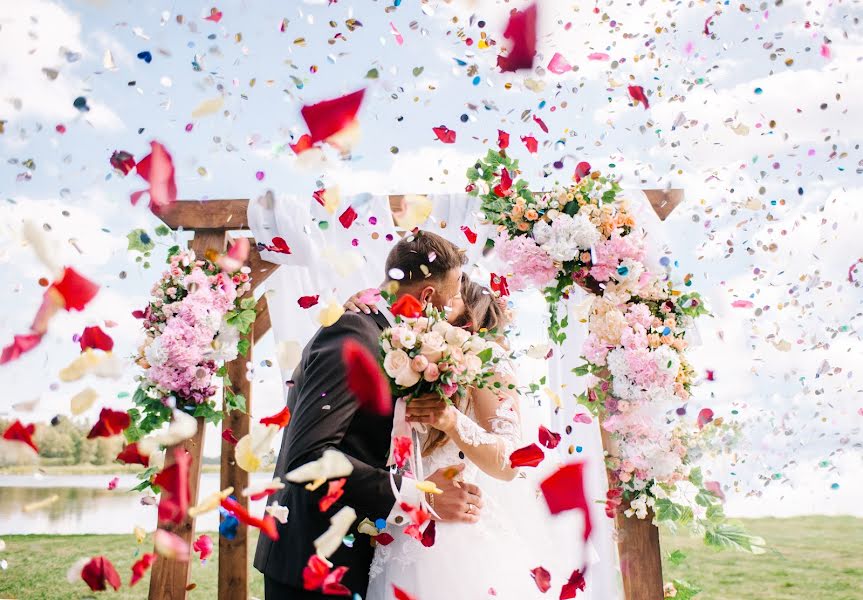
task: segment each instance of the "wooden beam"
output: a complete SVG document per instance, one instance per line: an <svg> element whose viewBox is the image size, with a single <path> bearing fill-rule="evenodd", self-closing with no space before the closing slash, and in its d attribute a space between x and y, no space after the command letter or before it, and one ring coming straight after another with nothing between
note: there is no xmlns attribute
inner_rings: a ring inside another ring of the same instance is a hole
<svg viewBox="0 0 863 600"><path fill-rule="evenodd" d="M268 307L268 303L266 295L262 295L257 302L255 307L256 313L256 319L253 325L253 331L254 339L257 340L261 339L271 328L271 319Z"/></svg>
<svg viewBox="0 0 863 600"><path fill-rule="evenodd" d="M153 566L150 584L149 595L150 600L177 600L186 598L186 589L190 581L190 563L169 559L159 556ZM203 454L203 441L205 426L202 418L198 418L198 427L196 435L178 445L191 454L192 459L189 471L189 506L197 505L200 482L201 465ZM224 253L226 241L226 232L198 231L188 245L198 255L204 256L207 249L212 248ZM179 525L159 522L159 527L178 535L191 547L195 531L194 520L187 514ZM174 463L173 452L178 446L172 446L166 449L165 468Z"/></svg>
<svg viewBox="0 0 863 600"><path fill-rule="evenodd" d="M222 230L249 230L247 215L248 199L220 199L203 201L187 200L179 200L162 211L158 216L166 225L175 230L181 227L185 230L199 230L203 229Z"/></svg>
<svg viewBox="0 0 863 600"><path fill-rule="evenodd" d="M251 292L264 283L269 276L278 269L279 265L262 259L253 239L252 238L249 258L247 263L251 270L250 275L252 279L252 285Z"/></svg>

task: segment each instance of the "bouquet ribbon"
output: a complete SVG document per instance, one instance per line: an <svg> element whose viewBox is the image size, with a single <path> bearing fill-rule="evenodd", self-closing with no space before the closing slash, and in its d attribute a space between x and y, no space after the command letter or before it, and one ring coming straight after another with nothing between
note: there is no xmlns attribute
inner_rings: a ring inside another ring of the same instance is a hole
<svg viewBox="0 0 863 600"><path fill-rule="evenodd" d="M390 450L387 465L390 469L390 481L392 490L397 502L401 502L401 494L394 481L395 453L395 439L399 437L410 437L412 444L412 451L409 460L409 464L416 481L425 481L421 451L421 445L419 436L427 431L425 424L413 423L408 423L406 419L406 412L407 404L404 398L399 398L396 402L394 408ZM427 501L423 493L420 503L423 508L437 519L441 519Z"/></svg>

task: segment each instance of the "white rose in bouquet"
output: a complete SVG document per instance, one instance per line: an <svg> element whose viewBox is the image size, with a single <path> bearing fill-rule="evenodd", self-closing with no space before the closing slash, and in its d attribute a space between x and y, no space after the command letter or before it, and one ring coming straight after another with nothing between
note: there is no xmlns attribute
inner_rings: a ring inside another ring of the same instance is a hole
<svg viewBox="0 0 863 600"><path fill-rule="evenodd" d="M400 339L401 344L404 348L409 349L413 349L417 341L417 335L414 331L409 329L405 329L401 334Z"/></svg>
<svg viewBox="0 0 863 600"><path fill-rule="evenodd" d="M439 321L434 323L431 328L431 331L439 334L445 338L447 334L453 327L450 323L444 320L445 321Z"/></svg>
<svg viewBox="0 0 863 600"><path fill-rule="evenodd" d="M482 367L482 361L477 355L469 353L465 355L464 360L466 368L466 375L470 378L474 378L481 371Z"/></svg>
<svg viewBox="0 0 863 600"><path fill-rule="evenodd" d="M445 337L446 342L451 345L461 347L471 338L471 334L467 331L458 327L450 327L448 331L446 332Z"/></svg>
<svg viewBox="0 0 863 600"><path fill-rule="evenodd" d="M427 358L429 362L436 363L440 360L446 348L446 343L442 335L436 332L433 331L424 333L419 336L420 348L420 353Z"/></svg>
<svg viewBox="0 0 863 600"><path fill-rule="evenodd" d="M488 342L478 335L472 335L467 342L465 350L470 353L474 354L478 354L484 350L489 346Z"/></svg>
<svg viewBox="0 0 863 600"><path fill-rule="evenodd" d="M421 374L411 368L411 359L405 351L399 349L395 349L385 355L384 362L384 369L388 376L392 378L397 385L404 387L411 387L420 381Z"/></svg>

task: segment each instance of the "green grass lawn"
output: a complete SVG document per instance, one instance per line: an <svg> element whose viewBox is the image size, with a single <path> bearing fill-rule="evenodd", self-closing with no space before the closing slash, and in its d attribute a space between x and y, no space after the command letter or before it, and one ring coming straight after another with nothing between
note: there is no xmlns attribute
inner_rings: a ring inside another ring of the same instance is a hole
<svg viewBox="0 0 863 600"><path fill-rule="evenodd" d="M663 550L681 549L688 557L678 566L666 565L666 578L686 579L704 588L697 600L863 600L863 520L850 517L807 517L791 519L765 519L741 520L749 531L765 537L770 547L768 553L758 556L729 552L716 552L706 547L699 540L680 536L663 535ZM81 580L72 585L64 579L68 567L81 557L103 554L112 561L123 579L123 586L118 593L108 592L107 597L121 599L142 599L147 597L149 575L131 589L127 585L136 550L149 551L151 547L149 538L142 548L136 545L133 535L105 535L59 536L34 535L30 536L4 536L7 546L0 556L8 561L8 568L0 573L0 599L43 600L92 598L93 594ZM215 555L204 565L194 562L191 579L197 586L188 596L194 600L216 598L217 559ZM250 567L252 596L263 598L263 581L259 573ZM254 548L254 536L249 545Z"/></svg>

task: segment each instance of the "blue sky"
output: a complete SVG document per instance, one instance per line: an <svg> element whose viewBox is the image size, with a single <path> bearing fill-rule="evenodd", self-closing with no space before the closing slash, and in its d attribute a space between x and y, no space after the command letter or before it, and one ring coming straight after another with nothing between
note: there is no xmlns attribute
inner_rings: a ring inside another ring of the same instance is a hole
<svg viewBox="0 0 863 600"><path fill-rule="evenodd" d="M62 385L56 375L78 352L70 337L86 325L110 319L118 353L133 353L139 333L130 312L143 305L161 262L145 270L126 249L126 233L140 226L151 231L159 221L143 206L131 207L127 196L145 183L113 173L108 160L115 149L143 157L154 138L173 153L181 199L255 197L267 189L304 196L321 184L347 192L459 192L472 159L495 145L499 127L511 134L512 153L521 157L524 174L537 189L568 179L580 159L623 178L624 187L685 187L688 199L667 222L668 251L707 298L715 316L700 330L705 343L694 352L698 367L716 371L716 381L702 387L697 401L725 415L736 409L748 435L732 466L716 465L716 474L739 491L729 502L743 512L862 512L855 500L862 487L851 475L860 469L861 387L859 375L861 285L846 281L849 266L863 254L860 240L861 108L859 5L787 2L766 11L727 3L607 2L540 2L539 53L534 71L500 74L494 66L507 13L524 2L367 2L220 2L221 23L205 21L211 5L198 3L23 0L0 7L0 119L6 121L0 140L0 266L8 284L0 290L0 340L26 329L40 301L38 278L47 275L19 233L26 218L43 227L62 258L104 286L85 313L59 316L40 348L2 370L7 387L0 414L10 414L12 403L40 399L30 421L69 412L68 398L89 385L101 393L99 404L124 406L117 393L133 391L132 370L121 381L88 380ZM368 90L360 116L363 136L350 157L308 167L299 164L286 144L304 132L300 107L361 88ZM277 371L259 364L274 357L271 340L257 351L255 415L273 413L282 402ZM544 68L556 51L578 69L557 76ZM632 106L625 89L628 84L643 85L652 107ZM440 124L457 131L457 143L443 146L431 131ZM223 104L214 114L192 118L196 106L221 97ZM540 153L530 157L518 139L527 134L540 140ZM498 42L494 49L477 50L482 31ZM75 97L86 96L90 111L83 114L72 106ZM752 300L752 309L731 308L736 299ZM538 318L535 305L527 302L522 313ZM590 53L607 53L610 60L588 60ZM547 123L550 133L541 132L533 115ZM703 22L713 13L708 37ZM362 23L350 32L347 19ZM391 26L405 39L398 45ZM42 69L57 70L53 80Z"/></svg>

